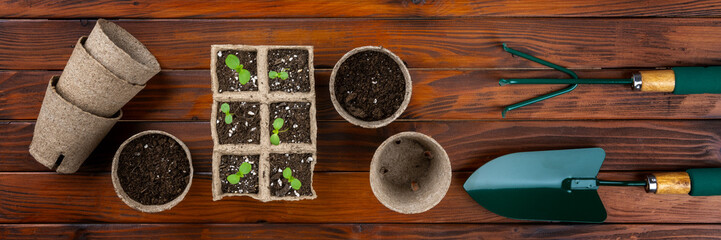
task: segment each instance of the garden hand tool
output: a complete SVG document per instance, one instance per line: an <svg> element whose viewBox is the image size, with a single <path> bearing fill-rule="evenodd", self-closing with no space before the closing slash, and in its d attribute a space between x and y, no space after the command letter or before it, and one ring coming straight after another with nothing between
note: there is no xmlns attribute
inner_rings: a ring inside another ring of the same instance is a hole
<svg viewBox="0 0 721 240"><path fill-rule="evenodd" d="M503 47L505 51L515 55L543 65L560 71L570 75L573 79L501 79L498 84L502 86L512 84L572 84L564 89L524 101L505 107L502 113L502 118L509 111L567 93L575 89L578 84L629 84L633 90L639 90L645 92L671 92L675 94L688 94L721 93L721 66L705 67L676 67L665 70L651 70L636 72L631 78L621 79L581 79L572 71L560 66L510 48L504 42Z"/></svg>
<svg viewBox="0 0 721 240"><path fill-rule="evenodd" d="M606 153L600 148L585 148L580 149L527 152L514 153L502 156L487 163L475 171L464 184L464 189L478 203L490 211L505 217L524 220L576 222L589 222L600 223L606 219L606 210L597 192L598 186L620 186L645 187L647 192L658 194L688 194L692 196L700 196L721 195L721 168L691 169L684 172L667 172L648 175L645 181L612 181L596 179Z"/></svg>

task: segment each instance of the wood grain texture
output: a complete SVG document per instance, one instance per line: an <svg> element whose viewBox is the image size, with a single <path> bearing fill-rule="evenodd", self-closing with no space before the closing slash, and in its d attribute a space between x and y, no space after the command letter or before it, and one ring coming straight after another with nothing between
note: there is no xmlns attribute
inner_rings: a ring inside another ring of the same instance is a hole
<svg viewBox="0 0 721 240"><path fill-rule="evenodd" d="M234 1L208 0L200 2L193 2L178 0L160 0L150 1L146 0L124 1L101 0L83 1L45 1L39 0L9 1L0 1L0 9L4 9L0 17L9 18L95 18L99 17L112 18L257 18L278 17L282 18L335 17L392 18L478 17L489 16L516 17L616 17L632 16L657 17L682 16L710 17L721 15L721 7L713 1L702 1L680 0L658 1L610 0L603 3L575 0L551 3L540 0L522 0L480 1L462 0L450 1L428 0L423 4L414 4L409 0L390 1L386 0L350 1L317 0L305 1L284 0L280 1Z"/></svg>
<svg viewBox="0 0 721 240"><path fill-rule="evenodd" d="M393 51L413 68L502 68L539 67L539 65L504 53L500 44L506 42L510 46L566 67L583 68L616 67L647 67L717 65L721 62L721 50L713 39L721 39L721 19L712 18L458 18L429 20L403 19L343 19L203 20L125 20L115 21L145 44L158 59L163 69L208 69L210 44L289 45L313 45L316 68L331 68L344 53L356 47L367 45L380 45ZM0 20L0 35L7 36L0 39L0 69L62 69L79 37L88 34L94 25L94 21L76 20Z"/></svg>
<svg viewBox="0 0 721 240"><path fill-rule="evenodd" d="M721 225L717 224L698 225L676 224L557 224L548 225L527 224L0 224L0 238L7 239L118 239L233 239L237 238L260 239L284 239L292 235L292 239L463 239L602 239L666 239L697 238L718 239L721 234Z"/></svg>
<svg viewBox="0 0 721 240"><path fill-rule="evenodd" d="M400 119L435 120L456 120L501 119L501 111L505 106L561 88L564 85L520 85L498 86L499 78L567 78L561 72L547 70L412 70L413 94L409 105ZM632 92L629 85L581 85L573 92L516 110L508 112L507 119L703 119L721 117L721 94L676 95L665 93ZM183 71L171 70L162 72L148 82L147 87L124 107L124 120L208 120L210 116L211 99L210 76L207 70L193 70ZM52 75L58 75L61 71L0 71L0 120L31 120L37 118L47 83ZM331 104L328 88L330 70L316 70L317 120L343 120ZM584 70L576 72L582 77L597 78L619 78L631 76L635 70Z"/></svg>
<svg viewBox="0 0 721 240"><path fill-rule="evenodd" d="M416 131L431 136L443 146L451 159L452 169L456 171L472 171L489 161L503 155L516 152L595 147L605 148L607 155L602 170L637 171L668 170L684 170L688 168L721 167L721 121L703 121L457 121L435 122L396 122L379 129L363 129L344 122L318 122L318 161L315 172L336 171L368 171L373 153L386 138L403 131ZM113 154L124 140L136 133L152 129L162 130L173 134L186 143L192 154L195 171L200 172L210 172L212 147L209 122L119 122L79 170L83 172L108 172ZM0 171L49 171L37 162L27 153L34 126L33 122L3 122L0 127Z"/></svg>
<svg viewBox="0 0 721 240"><path fill-rule="evenodd" d="M394 212L384 207L371 193L367 172L353 173L316 173L313 182L318 198L314 200L291 202L279 201L264 203L245 197L235 198L213 202L210 189L210 175L196 175L190 190L183 201L170 210L153 214L137 212L121 202L113 190L109 174L84 174L62 175L50 173L0 173L0 223L76 223L99 222L115 223L128 222L157 223L251 223L261 222L280 223L488 223L519 222L490 213L472 200L462 188L462 184L471 174L466 172L454 173L451 185L444 199L432 209L424 213L407 215ZM607 223L721 223L721 212L717 211L721 204L721 197L693 197L686 195L660 195L648 194L640 187L601 187L598 192L608 211ZM640 173L603 173L598 176L605 179L639 179L643 177Z"/></svg>

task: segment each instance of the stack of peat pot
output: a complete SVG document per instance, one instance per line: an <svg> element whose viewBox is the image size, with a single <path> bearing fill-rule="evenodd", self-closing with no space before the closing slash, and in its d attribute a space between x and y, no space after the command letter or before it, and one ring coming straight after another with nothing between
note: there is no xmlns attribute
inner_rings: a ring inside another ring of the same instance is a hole
<svg viewBox="0 0 721 240"><path fill-rule="evenodd" d="M148 80L160 71L159 63L143 44L122 28L113 23L100 19L88 37L81 37L76 44L71 56L61 76L55 76L50 80L36 124L30 149L30 153L39 163L60 173L74 173L91 153L113 126L122 116L121 108L143 88Z"/></svg>

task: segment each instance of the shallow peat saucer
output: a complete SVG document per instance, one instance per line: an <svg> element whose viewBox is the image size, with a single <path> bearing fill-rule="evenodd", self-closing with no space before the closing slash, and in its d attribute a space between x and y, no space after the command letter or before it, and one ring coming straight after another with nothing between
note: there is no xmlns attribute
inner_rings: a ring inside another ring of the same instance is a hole
<svg viewBox="0 0 721 240"><path fill-rule="evenodd" d="M372 47L368 46L354 49L343 56L335 66L331 75L330 85L331 97L334 106L341 116L353 124L368 128L374 128L384 126L396 119L405 109L410 101L411 85L410 76L406 67L400 59L388 50L380 47Z"/></svg>
<svg viewBox="0 0 721 240"><path fill-rule="evenodd" d="M169 209L182 200L189 189L191 184L193 171L189 150L180 140L169 134L161 131L146 131L135 135L124 142L116 153L113 161L112 172L112 178L116 193L126 204L135 209L144 212L158 212Z"/></svg>

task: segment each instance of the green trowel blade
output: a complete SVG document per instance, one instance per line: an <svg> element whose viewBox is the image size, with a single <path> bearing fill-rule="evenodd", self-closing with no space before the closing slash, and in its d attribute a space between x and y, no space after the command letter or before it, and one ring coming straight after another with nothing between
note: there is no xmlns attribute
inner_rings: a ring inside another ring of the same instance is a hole
<svg viewBox="0 0 721 240"><path fill-rule="evenodd" d="M576 222L604 222L607 213L597 192L596 178L605 157L605 151L600 148L586 148L582 149L524 152L505 155L489 162L474 172L464 184L464 189L478 203L490 211L505 217L524 220ZM575 184L571 187L571 178Z"/></svg>

